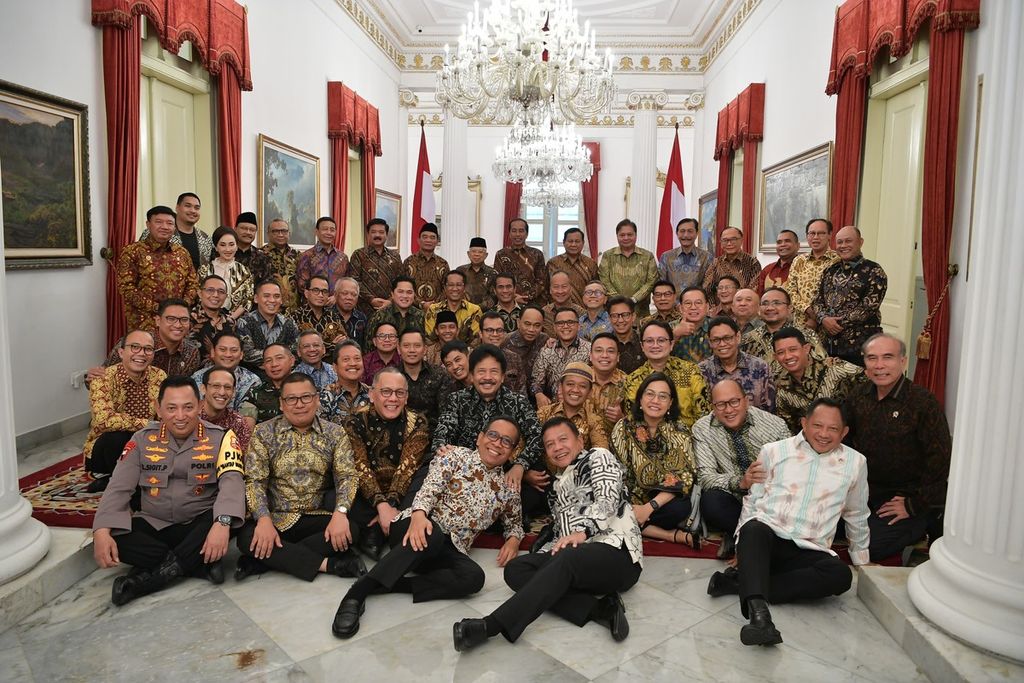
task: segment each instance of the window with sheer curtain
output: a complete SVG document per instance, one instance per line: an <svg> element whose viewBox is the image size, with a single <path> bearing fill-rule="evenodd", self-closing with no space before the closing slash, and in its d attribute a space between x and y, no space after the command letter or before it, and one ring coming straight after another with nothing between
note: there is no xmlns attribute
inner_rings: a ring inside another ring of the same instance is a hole
<svg viewBox="0 0 1024 683"><path fill-rule="evenodd" d="M562 242L563 233L569 228L576 227L585 231L585 224L580 204L578 203L569 207L555 207L522 205L521 214L527 221L529 225L529 232L526 244L540 249L547 260L565 251ZM583 253L589 253L585 244Z"/></svg>

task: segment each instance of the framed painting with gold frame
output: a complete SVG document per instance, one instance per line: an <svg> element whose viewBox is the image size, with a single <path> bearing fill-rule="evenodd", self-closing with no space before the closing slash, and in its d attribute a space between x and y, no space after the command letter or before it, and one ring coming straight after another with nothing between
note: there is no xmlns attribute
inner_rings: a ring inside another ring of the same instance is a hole
<svg viewBox="0 0 1024 683"><path fill-rule="evenodd" d="M759 236L759 251L763 253L775 253L777 237L783 229L792 229L800 235L807 221L815 216L828 216L830 211L832 142L828 142L762 170ZM807 247L803 240L801 247Z"/></svg>
<svg viewBox="0 0 1024 683"><path fill-rule="evenodd" d="M698 219L700 223L699 240L698 245L714 256L716 247L716 220L718 201L718 193L717 189L702 195L698 201Z"/></svg>
<svg viewBox="0 0 1024 683"><path fill-rule="evenodd" d="M389 227L386 243L386 247L392 249L398 249L400 237L402 212L402 196L379 188L375 188L375 216L386 220Z"/></svg>
<svg viewBox="0 0 1024 683"><path fill-rule="evenodd" d="M320 163L319 158L260 133L258 137L258 220L264 244L269 240L266 232L267 222L279 217L288 221L290 226L290 244L297 247L316 244L314 231L320 208Z"/></svg>

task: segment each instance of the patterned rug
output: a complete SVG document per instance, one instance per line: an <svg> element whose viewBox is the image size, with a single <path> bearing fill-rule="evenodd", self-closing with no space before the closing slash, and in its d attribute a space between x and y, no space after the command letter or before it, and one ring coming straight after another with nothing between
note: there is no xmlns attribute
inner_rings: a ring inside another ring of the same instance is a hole
<svg viewBox="0 0 1024 683"><path fill-rule="evenodd" d="M33 516L48 525L58 527L90 528L102 493L89 494L85 489L93 479L83 470L83 455L78 454L20 479L19 486L22 494L33 506Z"/></svg>

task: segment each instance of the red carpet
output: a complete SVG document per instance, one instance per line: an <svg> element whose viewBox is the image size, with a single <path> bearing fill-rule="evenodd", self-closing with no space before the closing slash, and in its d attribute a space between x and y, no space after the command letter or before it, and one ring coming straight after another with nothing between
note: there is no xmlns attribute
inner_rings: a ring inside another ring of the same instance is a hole
<svg viewBox="0 0 1024 683"><path fill-rule="evenodd" d="M83 471L83 454L78 454L20 479L18 484L22 494L32 504L34 517L50 526L63 527L90 528L101 494L86 493L86 489L92 478Z"/></svg>
<svg viewBox="0 0 1024 683"><path fill-rule="evenodd" d="M84 490L92 479L83 471L83 455L79 454L23 478L19 482L21 492L33 506L33 517L51 526L85 528L91 527L94 514L101 494L89 494ZM650 557L673 557L707 559L715 559L720 542L720 536L716 533L704 541L700 550L696 551L685 545L644 539L644 555ZM499 549L504 541L498 534L484 533L479 536L473 546L478 548ZM839 542L832 547L844 562L850 563L845 542ZM529 550L537 536L530 532L521 543L520 550ZM897 555L878 563L887 566L901 566L901 557Z"/></svg>

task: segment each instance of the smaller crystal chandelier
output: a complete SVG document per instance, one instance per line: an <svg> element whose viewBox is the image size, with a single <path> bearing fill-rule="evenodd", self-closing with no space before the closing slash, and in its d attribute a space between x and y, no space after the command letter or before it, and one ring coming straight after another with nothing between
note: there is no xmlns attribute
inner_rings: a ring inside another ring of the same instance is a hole
<svg viewBox="0 0 1024 683"><path fill-rule="evenodd" d="M497 149L492 169L497 179L506 182L520 182L527 185L533 182L543 181L547 184L562 182L578 183L589 179L593 172L589 149L584 147L572 124L555 126L549 121L539 126L518 123L512 127L502 146Z"/></svg>
<svg viewBox="0 0 1024 683"><path fill-rule="evenodd" d="M524 185L522 197L522 202L529 206L570 207L577 205L580 199L580 182L565 182L549 183L543 182Z"/></svg>

